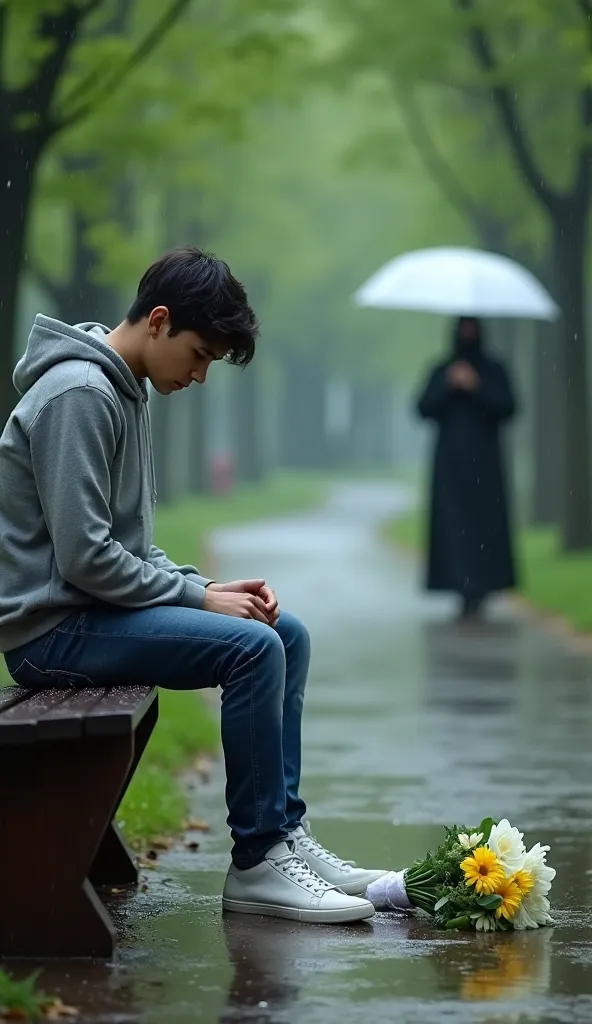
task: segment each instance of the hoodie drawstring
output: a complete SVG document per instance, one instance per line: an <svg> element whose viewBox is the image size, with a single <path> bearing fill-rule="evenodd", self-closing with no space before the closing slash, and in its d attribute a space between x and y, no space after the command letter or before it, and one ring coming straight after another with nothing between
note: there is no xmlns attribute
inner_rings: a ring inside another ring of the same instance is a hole
<svg viewBox="0 0 592 1024"><path fill-rule="evenodd" d="M142 402L138 404L138 454L140 466L140 480L145 482L145 468L148 463L149 471L149 484L151 495L151 502L154 507L157 499L155 464L153 456L151 426L150 415L148 407L148 395L143 386ZM143 522L142 506L143 488L139 496L138 519Z"/></svg>

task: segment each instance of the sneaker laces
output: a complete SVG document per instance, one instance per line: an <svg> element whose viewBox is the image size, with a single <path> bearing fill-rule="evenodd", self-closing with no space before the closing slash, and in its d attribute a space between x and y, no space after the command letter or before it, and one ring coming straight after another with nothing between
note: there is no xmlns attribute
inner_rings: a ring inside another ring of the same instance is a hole
<svg viewBox="0 0 592 1024"><path fill-rule="evenodd" d="M286 854L274 859L273 862L282 872L293 880L303 885L315 895L320 896L335 887L315 873L293 848Z"/></svg>
<svg viewBox="0 0 592 1024"><path fill-rule="evenodd" d="M306 835L298 838L298 847L299 847L316 856L334 868L348 873L357 866L355 861L344 861L336 855L322 846L312 835Z"/></svg>

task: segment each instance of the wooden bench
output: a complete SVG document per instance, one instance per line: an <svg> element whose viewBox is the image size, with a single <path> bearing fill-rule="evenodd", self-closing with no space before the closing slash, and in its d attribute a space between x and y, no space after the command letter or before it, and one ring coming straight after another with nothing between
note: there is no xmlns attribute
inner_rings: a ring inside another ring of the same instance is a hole
<svg viewBox="0 0 592 1024"><path fill-rule="evenodd" d="M138 868L113 819L158 719L158 701L155 687L116 687L103 689L29 691L20 687L0 688L0 957L112 957L117 936L111 920L96 891L96 887L132 885L138 882Z"/></svg>

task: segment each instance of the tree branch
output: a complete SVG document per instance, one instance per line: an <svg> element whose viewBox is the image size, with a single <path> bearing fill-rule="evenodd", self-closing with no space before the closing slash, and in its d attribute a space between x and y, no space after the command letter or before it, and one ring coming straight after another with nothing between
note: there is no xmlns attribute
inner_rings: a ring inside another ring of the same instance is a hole
<svg viewBox="0 0 592 1024"><path fill-rule="evenodd" d="M122 36L127 31L131 15L133 0L117 0L117 5L113 17L95 33L87 35L89 39L100 39L108 35ZM66 98L63 105L67 106L76 99L80 106L83 99L86 103L87 96L97 90L97 71L94 66L87 75L78 82L75 89Z"/></svg>
<svg viewBox="0 0 592 1024"><path fill-rule="evenodd" d="M503 218L495 215L485 206L476 201L465 188L461 181L439 150L429 132L418 104L409 96L405 97L399 96L399 103L401 107L410 139L415 146L428 172L439 187L445 197L461 216L469 220L476 234L480 237L482 245L491 250L519 260L527 266L533 266L532 252L526 248L512 245L509 239L509 222Z"/></svg>
<svg viewBox="0 0 592 1024"><path fill-rule="evenodd" d="M521 122L515 98L506 85L499 84L492 84L492 93L502 126L507 136L512 154L521 173L539 199L549 209L555 206L561 197L556 192L545 185L542 171L537 165L528 142L526 132ZM470 44L476 60L481 69L493 76L499 69L490 40L483 28L474 22L469 29ZM453 0L459 9L470 14L475 12L475 0Z"/></svg>
<svg viewBox="0 0 592 1024"><path fill-rule="evenodd" d="M592 4L591 0L576 0L577 4L581 11L583 16L589 23L588 27L590 36L592 40Z"/></svg>
<svg viewBox="0 0 592 1024"><path fill-rule="evenodd" d="M580 95L580 123L584 131L584 140L579 152L572 194L575 198L576 204L585 203L590 194L591 179L590 172L590 162L592 158L592 90L591 86L585 86ZM592 50L592 0L575 0L586 23L589 48Z"/></svg>
<svg viewBox="0 0 592 1024"><path fill-rule="evenodd" d="M38 33L39 37L50 44L47 56L37 70L37 74L31 83L14 94L11 99L12 114L33 114L36 118L36 130L42 135L51 136L54 130L50 118L50 111L56 87L63 74L66 62L81 24L87 16L100 7L104 0L90 0L83 6L68 4L58 15L47 14L42 17Z"/></svg>
<svg viewBox="0 0 592 1024"><path fill-rule="evenodd" d="M86 118L117 91L135 68L139 66L157 47L162 40L164 34L170 30L193 0L172 0L168 9L130 55L103 84L89 100L80 104L62 118L55 122L55 131L60 131L73 125ZM74 91L66 99L66 106L69 99L73 100L76 93Z"/></svg>
<svg viewBox="0 0 592 1024"><path fill-rule="evenodd" d="M425 120L418 105L412 96L399 94L398 100L405 122L408 135L416 148L428 172L440 188L445 197L461 216L475 221L483 215L484 211L468 192L448 162L439 150L427 128Z"/></svg>

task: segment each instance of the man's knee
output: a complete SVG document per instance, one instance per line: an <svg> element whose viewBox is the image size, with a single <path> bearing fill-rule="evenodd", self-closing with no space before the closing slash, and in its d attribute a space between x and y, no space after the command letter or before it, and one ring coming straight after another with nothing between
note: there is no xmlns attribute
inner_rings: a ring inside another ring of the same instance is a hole
<svg viewBox="0 0 592 1024"><path fill-rule="evenodd" d="M310 636L307 628L302 621L291 613L282 611L277 624L277 632L281 638L284 648L288 651L292 651L296 653L301 657L309 659L311 646Z"/></svg>
<svg viewBox="0 0 592 1024"><path fill-rule="evenodd" d="M248 624L249 646L252 657L263 659L264 661L273 663L279 668L285 669L285 647L278 633L270 626L255 620L250 620Z"/></svg>

